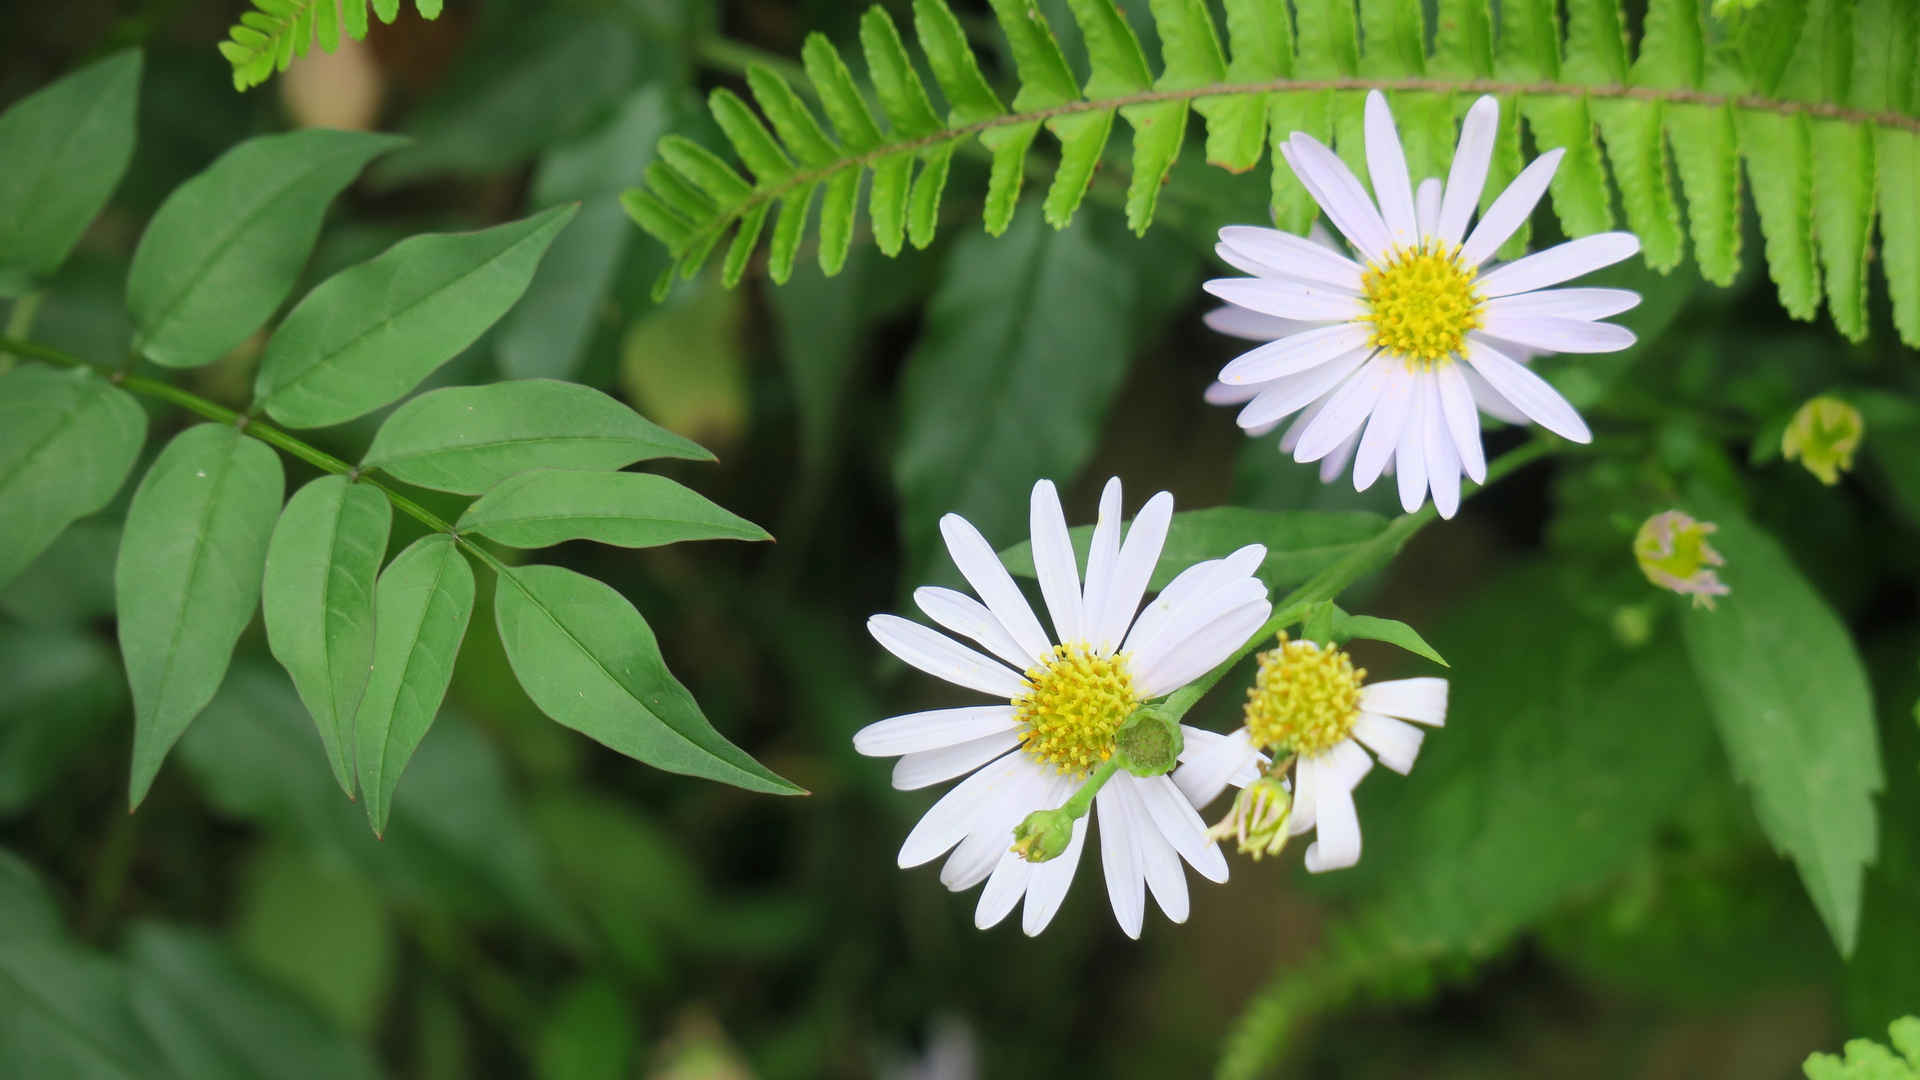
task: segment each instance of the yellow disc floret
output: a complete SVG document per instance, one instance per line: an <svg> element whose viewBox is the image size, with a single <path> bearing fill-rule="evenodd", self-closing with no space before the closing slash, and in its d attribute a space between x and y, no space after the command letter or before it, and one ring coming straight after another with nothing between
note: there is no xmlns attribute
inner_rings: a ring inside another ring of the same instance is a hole
<svg viewBox="0 0 1920 1080"><path fill-rule="evenodd" d="M1140 703L1123 653L1106 657L1078 644L1055 646L1044 662L1024 673L1029 690L1012 702L1020 728L1019 736L1026 752L1039 762L1054 766L1061 774L1084 774L1113 754L1115 733Z"/></svg>
<svg viewBox="0 0 1920 1080"><path fill-rule="evenodd" d="M1367 312L1361 318L1373 327L1369 345L1403 358L1412 370L1428 370L1463 350L1467 332L1482 326L1482 299L1475 286L1476 270L1462 263L1457 247L1437 248L1424 244L1411 248L1396 248L1382 264L1370 264L1363 276L1363 299Z"/></svg>
<svg viewBox="0 0 1920 1080"><path fill-rule="evenodd" d="M1279 636L1279 647L1260 654L1255 684L1249 691L1244 721L1254 744L1304 756L1320 755L1347 738L1359 713L1358 702L1365 670L1354 667L1349 656L1339 648L1325 648L1312 641L1290 641L1283 631Z"/></svg>

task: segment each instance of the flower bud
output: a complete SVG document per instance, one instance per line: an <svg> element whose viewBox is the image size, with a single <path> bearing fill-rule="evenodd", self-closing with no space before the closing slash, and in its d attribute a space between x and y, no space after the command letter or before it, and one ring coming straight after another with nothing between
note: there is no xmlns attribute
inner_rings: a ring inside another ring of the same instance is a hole
<svg viewBox="0 0 1920 1080"><path fill-rule="evenodd" d="M1149 777L1163 775L1175 769L1184 741L1178 721L1155 706L1144 706L1134 711L1115 733L1115 746L1121 766L1136 776Z"/></svg>
<svg viewBox="0 0 1920 1080"><path fill-rule="evenodd" d="M1817 396L1804 403L1791 419L1782 436L1781 452L1787 460L1798 460L1825 485L1835 485L1841 472L1852 469L1854 454L1864 435L1864 419L1856 408L1834 397Z"/></svg>
<svg viewBox="0 0 1920 1080"><path fill-rule="evenodd" d="M1208 837L1217 842L1233 839L1237 841L1239 852L1253 857L1256 861L1266 855L1278 855L1286 844L1293 799L1280 778L1264 774L1239 792L1228 815L1208 831Z"/></svg>
<svg viewBox="0 0 1920 1080"><path fill-rule="evenodd" d="M1706 537L1718 529L1713 523L1697 521L1678 509L1652 515L1640 528L1633 542L1633 551L1643 574L1656 586L1679 594L1692 596L1695 606L1713 607L1713 597L1729 594L1731 588L1720 581L1713 568L1724 564L1724 558L1706 542Z"/></svg>
<svg viewBox="0 0 1920 1080"><path fill-rule="evenodd" d="M1072 839L1074 823L1074 816L1060 808L1031 812L1014 830L1014 843L1011 850L1030 862L1039 863L1051 860L1064 852Z"/></svg>

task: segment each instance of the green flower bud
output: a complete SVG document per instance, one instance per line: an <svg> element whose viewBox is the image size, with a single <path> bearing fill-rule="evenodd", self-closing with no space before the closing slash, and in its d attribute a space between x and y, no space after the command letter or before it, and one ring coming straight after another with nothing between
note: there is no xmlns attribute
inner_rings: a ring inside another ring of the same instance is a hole
<svg viewBox="0 0 1920 1080"><path fill-rule="evenodd" d="M1863 438L1865 425L1861 413L1854 407L1833 397L1819 396L1805 402L1791 419L1782 436L1781 452L1787 460L1798 460L1825 485L1836 485L1840 472L1852 469L1854 454Z"/></svg>
<svg viewBox="0 0 1920 1080"><path fill-rule="evenodd" d="M1293 803L1292 796L1278 776L1264 775L1239 792L1228 815L1208 831L1209 838L1219 843L1231 838L1237 841L1239 852L1258 860L1264 856L1280 854L1288 839L1288 827Z"/></svg>
<svg viewBox="0 0 1920 1080"><path fill-rule="evenodd" d="M1011 850L1030 862L1038 863L1051 860L1064 852L1072 838L1075 817L1064 809L1037 810L1029 815L1014 829L1014 843Z"/></svg>
<svg viewBox="0 0 1920 1080"><path fill-rule="evenodd" d="M1132 713L1115 734L1115 750L1121 766L1134 775L1145 777L1163 775L1175 769L1184 743L1178 720L1155 706L1143 706Z"/></svg>
<svg viewBox="0 0 1920 1080"><path fill-rule="evenodd" d="M1643 573L1655 586L1692 597L1695 606L1713 607L1713 597L1728 594L1731 588L1719 580L1713 568L1724 564L1724 558L1707 543L1706 537L1718 528L1712 523L1696 521L1680 510L1670 510L1652 516L1640 527L1633 543L1633 551Z"/></svg>

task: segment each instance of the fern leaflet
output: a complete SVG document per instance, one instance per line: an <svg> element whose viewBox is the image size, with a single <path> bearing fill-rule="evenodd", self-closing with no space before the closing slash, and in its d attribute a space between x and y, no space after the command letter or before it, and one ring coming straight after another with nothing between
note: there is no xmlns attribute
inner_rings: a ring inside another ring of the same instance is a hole
<svg viewBox="0 0 1920 1080"><path fill-rule="evenodd" d="M1807 1080L1920 1080L1920 1018L1908 1016L1894 1021L1888 1028L1892 1047L1864 1038L1850 1040L1844 1047L1844 1057L1823 1053L1811 1054L1802 1067Z"/></svg>
<svg viewBox="0 0 1920 1080"><path fill-rule="evenodd" d="M1364 178L1360 102L1369 88L1389 92L1416 178L1444 175L1458 117L1478 94L1497 94L1504 105L1488 199L1520 168L1523 128L1537 148L1568 148L1550 191L1560 223L1574 237L1615 227L1616 203L1656 269L1670 272L1691 252L1706 279L1725 285L1739 269L1742 186L1751 187L1780 301L1795 318L1813 319L1823 298L1843 334L1862 338L1874 232L1900 337L1920 346L1920 52L1905 0L1783 0L1710 18L1705 0L1650 0L1641 42L1629 48L1621 0L1566 0L1564 29L1557 0L1506 0L1495 21L1485 0L1438 0L1432 18L1413 0L1272 0L1224 0L1225 37L1205 0L1151 0L1161 57L1157 73L1115 0L1068 0L1090 61L1084 78L1070 65L1045 17L1027 0L990 0L1013 66L1011 98L991 82L946 0L913 0L913 29L940 96L923 83L894 20L878 5L864 14L858 39L872 83L860 86L834 45L816 32L802 50L808 84L825 122L776 72L753 66L745 80L756 109L729 88L713 91L711 108L744 171L680 135L662 140L660 160L623 199L630 216L675 256L655 292L697 271L731 232L723 276L731 285L746 271L770 215L774 220L767 265L776 283L788 278L815 202L820 201L819 263L831 275L844 264L868 174L867 215L883 253L931 242L951 159L963 148L990 158L984 222L990 234L1005 231L1019 199L1028 153L1044 130L1060 155L1041 209L1049 223L1063 228L1085 198L1094 170L1102 165L1117 117L1132 133L1126 218L1141 233L1153 220L1160 188L1185 144L1190 111L1200 113L1208 162L1237 173L1256 167L1274 143L1298 129L1330 144ZM1304 233L1317 211L1285 167L1274 169L1271 210L1280 226Z"/></svg>
<svg viewBox="0 0 1920 1080"><path fill-rule="evenodd" d="M242 14L238 23L229 28L228 39L219 43L219 50L232 66L235 89L242 91L266 82L277 71L284 72L296 56L305 56L316 39L324 52L336 51L343 31L353 40L363 40L367 34L369 5L382 23L392 23L398 16L400 0L250 0L255 9ZM432 20L440 15L444 0L414 0L414 8L423 19Z"/></svg>

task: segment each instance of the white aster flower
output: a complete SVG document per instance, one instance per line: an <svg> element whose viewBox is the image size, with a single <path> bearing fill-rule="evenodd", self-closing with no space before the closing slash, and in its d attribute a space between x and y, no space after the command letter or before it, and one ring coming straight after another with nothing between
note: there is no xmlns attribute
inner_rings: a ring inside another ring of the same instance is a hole
<svg viewBox="0 0 1920 1080"><path fill-rule="evenodd" d="M1260 655L1255 685L1249 690L1245 725L1226 735L1188 732L1175 782L1195 807L1205 807L1229 785L1244 788L1265 774L1269 752L1292 763L1292 805L1286 828L1288 836L1317 831L1303 858L1308 870L1316 873L1353 866L1361 855L1361 833L1351 792L1374 764L1369 748L1382 764L1404 775L1410 771L1425 734L1407 721L1438 727L1444 724L1449 684L1431 676L1365 684L1365 669L1355 669L1345 651L1306 641L1289 641L1283 632L1279 646ZM1236 814L1250 811L1236 805Z"/></svg>
<svg viewBox="0 0 1920 1080"><path fill-rule="evenodd" d="M1032 812L1060 807L1114 751L1115 733L1139 705L1178 689L1228 658L1265 622L1271 610L1265 586L1251 575L1266 554L1259 544L1189 567L1142 610L1141 603L1171 522L1173 498L1163 491L1147 501L1122 539L1120 482L1114 478L1103 491L1083 582L1054 484L1041 480L1031 495L1031 539L1036 575L1055 633L1050 638L990 545L967 520L950 513L940 523L948 551L979 599L951 589L922 587L913 600L932 622L978 645L981 652L917 622L886 614L872 616L867 626L877 641L905 663L944 680L1000 699L996 704L921 712L882 720L855 733L854 746L864 755L900 757L892 777L897 789L914 789L967 775L931 807L904 842L897 862L907 869L950 852L940 878L954 892L985 883L974 920L981 929L996 925L1024 898L1023 930L1037 935L1058 911L1074 874L1090 817L1077 819L1064 854L1045 862L1032 863L1012 851L1013 829ZM1228 865L1200 818L1167 774L1143 779L1121 769L1096 795L1102 864L1115 917L1130 937L1140 935L1148 890L1171 921L1184 922L1189 908L1182 858L1208 880L1225 881Z"/></svg>
<svg viewBox="0 0 1920 1080"><path fill-rule="evenodd" d="M1564 151L1553 149L1527 166L1468 230L1482 193L1498 128L1498 103L1481 97L1467 114L1447 180L1427 179L1414 190L1386 99L1377 91L1368 94L1365 117L1366 156L1374 197L1329 148L1297 131L1279 151L1360 261L1329 246L1266 227L1223 228L1216 251L1225 262L1254 277L1211 280L1204 287L1234 309L1208 318L1216 330L1269 342L1228 363L1208 399L1221 404L1245 402L1237 422L1252 434L1264 434L1290 414L1301 414L1282 442L1299 462L1323 461L1322 480L1336 476L1351 456L1355 488L1364 491L1392 465L1403 507L1411 513L1431 495L1444 518L1458 510L1461 474L1482 482L1486 467L1476 408L1512 422L1531 421L1575 442L1590 442L1590 430L1568 401L1522 362L1524 351L1589 353L1622 350L1636 340L1629 330L1600 320L1637 305L1638 293L1612 288L1548 288L1637 254L1640 242L1629 232L1609 232L1576 239L1503 265L1489 265L1496 251L1523 224L1545 191Z"/></svg>

